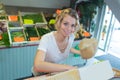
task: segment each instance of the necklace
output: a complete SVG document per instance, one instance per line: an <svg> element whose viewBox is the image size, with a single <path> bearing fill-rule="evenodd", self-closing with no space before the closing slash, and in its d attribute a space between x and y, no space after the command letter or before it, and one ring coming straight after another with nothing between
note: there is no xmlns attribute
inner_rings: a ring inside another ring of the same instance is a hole
<svg viewBox="0 0 120 80"><path fill-rule="evenodd" d="M68 43L69 42L64 42L62 43L57 43L59 50L63 53L67 47Z"/></svg>
<svg viewBox="0 0 120 80"><path fill-rule="evenodd" d="M61 52L64 52L67 47L68 43L68 38L66 38L62 40L59 39L61 39L60 36L57 35L57 32L55 35L56 42L58 47Z"/></svg>

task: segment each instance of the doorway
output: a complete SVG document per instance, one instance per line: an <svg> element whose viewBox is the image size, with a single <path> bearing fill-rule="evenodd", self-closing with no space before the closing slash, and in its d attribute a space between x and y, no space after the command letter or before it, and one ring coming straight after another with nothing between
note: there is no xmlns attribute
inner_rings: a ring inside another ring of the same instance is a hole
<svg viewBox="0 0 120 80"><path fill-rule="evenodd" d="M120 23L114 15L109 7L106 5L105 11L105 15L102 17L104 17L102 21L102 25L100 26L102 26L100 31L99 44L98 46L101 51L103 51L103 55L106 54L111 54L115 56L120 58L120 45L119 47L120 43L120 35L119 37L120 33Z"/></svg>
<svg viewBox="0 0 120 80"><path fill-rule="evenodd" d="M107 48L109 44L112 32L113 26L113 21L114 23L112 11L110 9L106 4L105 11L102 22L100 31L99 34L100 32L99 37L100 35L99 40L99 46L98 44L99 49L100 49L105 52L107 51Z"/></svg>

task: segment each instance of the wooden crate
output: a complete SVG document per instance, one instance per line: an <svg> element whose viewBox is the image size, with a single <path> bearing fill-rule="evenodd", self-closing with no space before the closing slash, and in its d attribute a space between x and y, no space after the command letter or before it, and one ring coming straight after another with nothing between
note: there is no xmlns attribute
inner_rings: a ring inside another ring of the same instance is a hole
<svg viewBox="0 0 120 80"><path fill-rule="evenodd" d="M10 28L16 29L14 28L19 29L23 27L23 26L20 21L20 16L18 15L7 15L8 25L9 29Z"/></svg>
<svg viewBox="0 0 120 80"><path fill-rule="evenodd" d="M38 44L40 39L40 38L36 29L36 28L34 24L32 25L24 25L25 34L26 36L27 42L29 45L34 44Z"/></svg>
<svg viewBox="0 0 120 80"><path fill-rule="evenodd" d="M29 24L34 25L35 25L43 27L47 25L47 22L44 16L43 12L38 13L32 12L20 12L19 10L20 19L22 24L25 25L31 25Z"/></svg>
<svg viewBox="0 0 120 80"><path fill-rule="evenodd" d="M25 29L19 28L21 29L11 28L13 29L8 29L9 38L11 46L25 46L27 44L26 37L24 30Z"/></svg>

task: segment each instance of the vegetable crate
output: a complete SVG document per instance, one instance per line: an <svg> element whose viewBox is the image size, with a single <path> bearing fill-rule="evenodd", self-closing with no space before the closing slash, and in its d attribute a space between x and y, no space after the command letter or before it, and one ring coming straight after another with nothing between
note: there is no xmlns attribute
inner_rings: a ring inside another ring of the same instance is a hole
<svg viewBox="0 0 120 80"><path fill-rule="evenodd" d="M20 28L22 29L15 29L17 28L13 29L12 27L12 29L8 29L9 37L10 42L11 46L25 46L27 43L25 34L24 29Z"/></svg>
<svg viewBox="0 0 120 80"><path fill-rule="evenodd" d="M24 25L24 28L26 37L28 44L38 44L39 42L40 36L39 38L37 30L35 26L36 25Z"/></svg>
<svg viewBox="0 0 120 80"><path fill-rule="evenodd" d="M16 28L17 29L22 28L22 25L20 21L21 21L20 18L20 16L18 15L9 15L7 16L8 22L8 27L11 28L15 29Z"/></svg>
<svg viewBox="0 0 120 80"><path fill-rule="evenodd" d="M46 26L47 24L47 22L44 16L43 12L38 13L26 12L19 12L19 14L21 17L20 16L21 20L20 18L22 24L25 25L38 25L42 27Z"/></svg>
<svg viewBox="0 0 120 80"><path fill-rule="evenodd" d="M51 32L46 25L46 27L35 26L37 30L38 34L40 38L45 34Z"/></svg>

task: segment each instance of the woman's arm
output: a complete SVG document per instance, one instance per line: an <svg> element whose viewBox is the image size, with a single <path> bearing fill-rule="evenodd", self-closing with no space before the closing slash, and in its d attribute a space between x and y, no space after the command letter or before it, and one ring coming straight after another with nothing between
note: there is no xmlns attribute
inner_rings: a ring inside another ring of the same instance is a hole
<svg viewBox="0 0 120 80"><path fill-rule="evenodd" d="M74 69L75 67L70 66L66 65L58 64L47 62L44 61L45 57L45 52L41 50L37 50L37 51L34 61L34 71L37 72L58 72L65 71L70 69Z"/></svg>
<svg viewBox="0 0 120 80"><path fill-rule="evenodd" d="M75 54L81 54L80 50L77 50L73 48L71 48L70 51Z"/></svg>

